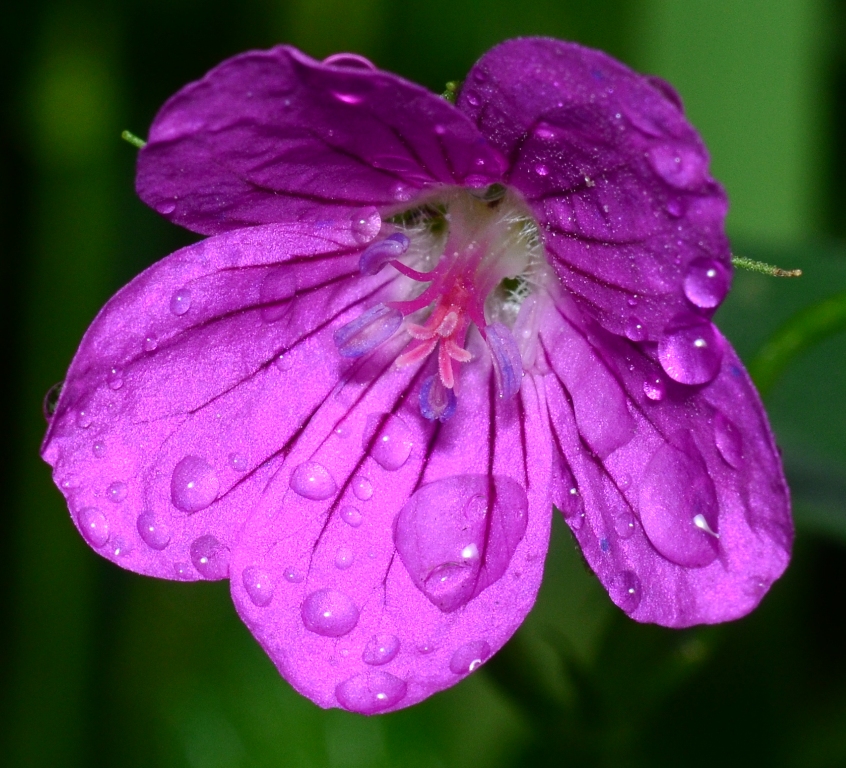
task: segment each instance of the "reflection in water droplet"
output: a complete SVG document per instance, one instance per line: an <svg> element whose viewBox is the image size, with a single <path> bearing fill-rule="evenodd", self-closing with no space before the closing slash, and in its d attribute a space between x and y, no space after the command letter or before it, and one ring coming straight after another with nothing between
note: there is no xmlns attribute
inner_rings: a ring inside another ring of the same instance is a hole
<svg viewBox="0 0 846 768"><path fill-rule="evenodd" d="M344 570L349 568L353 564L355 557L353 552L347 548L343 547L338 549L335 558L335 566L339 569Z"/></svg>
<svg viewBox="0 0 846 768"><path fill-rule="evenodd" d="M144 512L138 516L136 524L137 530L142 540L151 548L155 550L160 551L166 548L170 542L171 535L167 526L156 520L152 513L148 512Z"/></svg>
<svg viewBox="0 0 846 768"><path fill-rule="evenodd" d="M269 605L273 598L274 589L272 581L268 573L261 569L256 567L246 567L242 573L242 582L245 590L251 602L258 607L265 607Z"/></svg>
<svg viewBox="0 0 846 768"><path fill-rule="evenodd" d="M386 664L393 660L399 651L400 645L400 641L396 636L389 634L379 634L372 637L367 643L362 654L362 660L367 664L373 666L378 666Z"/></svg>
<svg viewBox="0 0 846 768"><path fill-rule="evenodd" d="M488 659L491 653L490 645L486 641L478 640L467 643L458 648L453 654L449 663L449 668L454 674L459 675L466 674L475 671L482 663Z"/></svg>
<svg viewBox="0 0 846 768"><path fill-rule="evenodd" d="M339 637L347 634L356 626L359 616L359 611L352 599L342 592L326 588L311 593L302 604L301 615L305 627L312 632L326 637Z"/></svg>
<svg viewBox="0 0 846 768"><path fill-rule="evenodd" d="M296 467L291 477L290 488L300 495L311 500L324 500L333 496L337 490L336 483L327 469L322 465L316 462L305 462Z"/></svg>
<svg viewBox="0 0 846 768"><path fill-rule="evenodd" d="M230 550L212 535L204 535L195 540L190 546L190 555L192 563L198 572L206 579L215 580L226 578L229 573Z"/></svg>
<svg viewBox="0 0 846 768"><path fill-rule="evenodd" d="M366 477L360 476L356 476L352 482L353 494L360 500L365 501L370 499L373 494L373 487L370 481Z"/></svg>
<svg viewBox="0 0 846 768"><path fill-rule="evenodd" d="M611 600L626 613L630 613L636 610L641 601L642 595L642 589L640 581L638 577L633 571L626 570L620 572L615 576L608 589Z"/></svg>
<svg viewBox="0 0 846 768"><path fill-rule="evenodd" d="M645 381L643 385L644 394L651 400L658 402L662 400L666 394L666 386L661 378L656 377L656 378Z"/></svg>
<svg viewBox="0 0 846 768"><path fill-rule="evenodd" d="M722 263L712 259L702 258L696 260L691 263L684 281L684 292L689 301L696 306L702 308L713 308L718 306L724 299L728 291L730 279L729 273Z"/></svg>
<svg viewBox="0 0 846 768"><path fill-rule="evenodd" d="M659 342L658 352L661 366L671 378L683 384L693 385L708 383L718 374L722 360L723 346L721 338L712 324L707 320L698 316L688 315L671 324L666 334Z"/></svg>
<svg viewBox="0 0 846 768"><path fill-rule="evenodd" d="M407 424L399 417L391 414L381 413L375 413L368 416L363 437L363 448L385 469L392 471L397 470L403 466L410 456L413 445L413 435Z"/></svg>
<svg viewBox="0 0 846 768"><path fill-rule="evenodd" d="M77 514L77 521L82 534L89 544L95 548L99 548L105 545L109 537L109 526L108 521L104 514L97 508L90 507L80 510Z"/></svg>
<svg viewBox="0 0 846 768"><path fill-rule="evenodd" d="M190 455L178 462L173 471L171 478L171 500L175 507L186 513L194 513L206 508L213 503L217 496L220 488L219 481L213 468L201 457Z"/></svg>
<svg viewBox="0 0 846 768"><path fill-rule="evenodd" d="M293 583L300 583L304 580L304 576L301 571L291 566L285 569L284 577L288 582Z"/></svg>
<svg viewBox="0 0 846 768"><path fill-rule="evenodd" d="M191 306L191 291L186 288L181 288L172 295L170 302L170 310L174 315L181 316L188 312Z"/></svg>
<svg viewBox="0 0 846 768"><path fill-rule="evenodd" d="M405 697L407 690L406 683L399 678L384 671L369 671L354 676L339 684L336 688L336 696L340 705L348 710L362 714L372 714L382 711L395 705Z"/></svg>
<svg viewBox="0 0 846 768"><path fill-rule="evenodd" d="M106 494L110 501L117 503L123 502L127 495L127 487L124 482L116 481L109 485L107 489Z"/></svg>
<svg viewBox="0 0 846 768"><path fill-rule="evenodd" d="M375 207L369 206L358 210L353 213L351 217L353 238L360 244L365 244L373 240L379 233L381 228L382 222L379 212Z"/></svg>
<svg viewBox="0 0 846 768"><path fill-rule="evenodd" d="M714 433L717 449L724 460L735 469L739 469L743 463L743 439L740 431L735 424L722 414L718 412L714 419Z"/></svg>

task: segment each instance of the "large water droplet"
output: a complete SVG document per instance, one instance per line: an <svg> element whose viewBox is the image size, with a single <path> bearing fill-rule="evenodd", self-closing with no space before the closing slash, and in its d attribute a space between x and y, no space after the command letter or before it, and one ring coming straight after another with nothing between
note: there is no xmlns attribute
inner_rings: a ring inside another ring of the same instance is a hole
<svg viewBox="0 0 846 768"><path fill-rule="evenodd" d="M702 258L696 260L691 263L684 281L684 291L687 298L696 306L702 308L713 308L718 306L724 299L728 291L730 279L729 273L723 264L713 259Z"/></svg>
<svg viewBox="0 0 846 768"><path fill-rule="evenodd" d="M345 570L352 566L355 558L353 551L345 547L340 547L336 553L335 560L335 565L338 569Z"/></svg>
<svg viewBox="0 0 846 768"><path fill-rule="evenodd" d="M376 66L364 57L353 53L343 52L331 55L323 60L323 64L353 69L369 71L376 71Z"/></svg>
<svg viewBox="0 0 846 768"><path fill-rule="evenodd" d="M59 382L55 384L48 390L43 399L42 408L45 419L49 422L55 413L61 391L63 386L63 382Z"/></svg>
<svg viewBox="0 0 846 768"><path fill-rule="evenodd" d="M507 476L464 475L441 479L423 486L415 492L397 516L394 533L395 545L403 563L416 586L436 606L445 613L456 610L503 576L525 531L528 517L528 500L524 488Z"/></svg>
<svg viewBox="0 0 846 768"><path fill-rule="evenodd" d="M723 344L720 335L708 320L695 315L684 315L671 324L659 342L658 352L661 365L667 374L674 380L683 384L694 385L708 383L718 374L722 360Z"/></svg>
<svg viewBox="0 0 846 768"><path fill-rule="evenodd" d="M636 528L636 519L632 513L625 511L614 518L614 527L616 532L619 537L625 539L632 536Z"/></svg>
<svg viewBox="0 0 846 768"><path fill-rule="evenodd" d="M97 508L90 507L84 508L77 513L77 520L82 534L89 544L95 548L99 548L105 545L109 537L109 526L108 521L104 514Z"/></svg>
<svg viewBox="0 0 846 768"><path fill-rule="evenodd" d="M171 479L171 498L173 505L182 511L190 514L207 508L217 497L220 488L219 481L213 468L201 457L190 455L184 458L175 466Z"/></svg>
<svg viewBox="0 0 846 768"><path fill-rule="evenodd" d="M361 501L367 501L373 496L373 487L370 481L366 477L360 476L353 477L352 486L354 495Z"/></svg>
<svg viewBox="0 0 846 768"><path fill-rule="evenodd" d="M353 213L351 217L351 223L353 237L357 243L362 244L368 243L374 239L379 233L381 228L382 222L379 212L375 207L369 206L358 210Z"/></svg>
<svg viewBox="0 0 846 768"><path fill-rule="evenodd" d="M258 607L265 607L269 605L273 598L274 589L272 579L266 571L256 567L246 567L242 573L242 582L245 590L252 603Z"/></svg>
<svg viewBox="0 0 846 768"><path fill-rule="evenodd" d="M691 442L683 451L668 445L659 448L650 461L640 481L639 509L642 526L650 541L660 554L672 562L685 567L702 567L712 562L718 554L718 540L694 521L700 514L712 532L718 532L718 504L714 486L701 457Z"/></svg>
<svg viewBox="0 0 846 768"><path fill-rule="evenodd" d="M642 589L640 581L638 577L633 571L627 570L618 573L614 578L609 587L609 594L613 602L624 611L631 614L639 605L642 597Z"/></svg>
<svg viewBox="0 0 846 768"><path fill-rule="evenodd" d="M164 550L170 542L171 536L170 532L167 526L155 519L154 515L150 512L143 512L138 516L136 524L137 530L142 540L152 549L159 551Z"/></svg>
<svg viewBox="0 0 846 768"><path fill-rule="evenodd" d="M707 163L702 154L692 148L681 146L676 148L664 143L653 147L648 154L650 162L657 174L668 183L674 187L681 189L694 189L701 185L704 181Z"/></svg>
<svg viewBox="0 0 846 768"><path fill-rule="evenodd" d="M361 513L357 508L350 506L346 506L341 509L340 513L342 520L355 529L361 525L363 518Z"/></svg>
<svg viewBox="0 0 846 768"><path fill-rule="evenodd" d="M174 315L181 316L188 312L191 306L191 291L186 288L181 288L172 295L170 302L170 310Z"/></svg>
<svg viewBox="0 0 846 768"><path fill-rule="evenodd" d="M458 648L453 654L449 663L449 667L452 672L457 675L463 675L474 671L480 666L490 657L491 651L490 645L485 641L480 640L467 643Z"/></svg>
<svg viewBox="0 0 846 768"><path fill-rule="evenodd" d="M120 481L116 481L109 485L106 492L107 497L114 503L120 503L127 497L127 488L126 484Z"/></svg>
<svg viewBox="0 0 846 768"><path fill-rule="evenodd" d="M398 638L391 634L379 634L372 637L367 643L362 654L362 660L367 664L373 666L378 666L386 664L395 658L400 648L400 642Z"/></svg>
<svg viewBox="0 0 846 768"><path fill-rule="evenodd" d="M375 413L368 416L363 437L363 448L384 468L391 471L397 470L403 466L410 456L413 445L413 435L407 424L399 417L391 414L381 413Z"/></svg>
<svg viewBox="0 0 846 768"><path fill-rule="evenodd" d="M155 205L156 210L163 215L167 216L173 213L176 208L176 204L173 200L169 200L165 199L158 202Z"/></svg>
<svg viewBox="0 0 846 768"><path fill-rule="evenodd" d="M204 535L195 540L190 547L190 555L192 563L198 572L206 579L215 580L226 578L229 572L230 550L212 535Z"/></svg>
<svg viewBox="0 0 846 768"><path fill-rule="evenodd" d="M301 614L304 625L309 630L317 634L329 637L339 637L347 634L356 626L359 616L359 611L352 599L345 594L336 590L326 588L311 593L302 604Z"/></svg>
<svg viewBox="0 0 846 768"><path fill-rule="evenodd" d="M284 318L290 313L293 304L290 300L296 293L297 288L296 277L296 272L288 266L280 266L269 271L264 277L259 289L259 297L261 317L265 322L275 322Z"/></svg>
<svg viewBox="0 0 846 768"><path fill-rule="evenodd" d="M743 441L741 433L735 424L722 414L718 412L714 420L714 432L716 445L721 456L732 468L739 469L743 463Z"/></svg>
<svg viewBox="0 0 846 768"><path fill-rule="evenodd" d="M335 495L337 488L335 481L327 469L322 465L316 462L305 462L296 467L291 477L290 488L300 495L311 500L325 500Z"/></svg>
<svg viewBox="0 0 846 768"><path fill-rule="evenodd" d="M399 678L384 671L370 671L353 676L336 686L336 696L341 706L348 710L362 714L373 714L394 706L406 696L407 686L405 682Z"/></svg>

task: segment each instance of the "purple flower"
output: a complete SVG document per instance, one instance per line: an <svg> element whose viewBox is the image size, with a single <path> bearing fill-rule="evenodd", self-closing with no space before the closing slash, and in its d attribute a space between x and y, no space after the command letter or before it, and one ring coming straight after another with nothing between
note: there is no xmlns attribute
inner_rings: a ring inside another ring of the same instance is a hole
<svg viewBox="0 0 846 768"><path fill-rule="evenodd" d="M602 53L545 38L506 41L483 57L470 72L456 105L348 54L317 62L288 47L236 56L178 93L162 109L139 156L138 191L147 203L175 222L211 237L169 256L122 289L95 319L73 361L42 449L83 536L98 552L132 571L172 579L229 579L238 612L286 678L319 705L370 713L402 708L457 682L503 645L530 611L540 583L554 505L560 509L610 598L635 620L677 627L735 619L753 609L787 564L792 536L787 488L765 414L738 357L709 320L730 286L724 191L709 177L707 153L668 84L636 74Z"/></svg>

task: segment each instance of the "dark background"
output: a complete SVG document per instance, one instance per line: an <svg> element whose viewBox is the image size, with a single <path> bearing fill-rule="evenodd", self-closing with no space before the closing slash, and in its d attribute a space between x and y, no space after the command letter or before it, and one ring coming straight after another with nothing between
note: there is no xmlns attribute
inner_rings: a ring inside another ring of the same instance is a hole
<svg viewBox="0 0 846 768"><path fill-rule="evenodd" d="M149 0L103 3L90 0L35 0L8 5L0 20L0 287L2 382L0 487L3 587L0 593L0 763L11 766L175 766L193 768L292 766L444 768L448 766L846 766L846 337L841 320L794 358L764 394L793 488L797 533L794 563L754 614L734 624L679 632L634 624L616 609L584 566L564 525L556 521L545 581L536 609L505 650L467 681L409 710L373 719L317 708L285 684L234 614L226 583L170 584L128 574L94 555L77 534L37 452L44 428L40 399L63 374L87 324L109 295L138 271L191 239L138 202L133 191L134 149L118 139L124 127L144 136L157 107L174 91L235 52L290 41L316 57L350 49L435 90L463 75L478 56L499 40L521 34L546 34L602 47L640 70L660 74L675 83L711 150L714 171L733 199L729 227L736 253L806 270L799 281L741 274L717 319L748 364L783 323L831 296L846 299L846 0L399 0Z"/></svg>

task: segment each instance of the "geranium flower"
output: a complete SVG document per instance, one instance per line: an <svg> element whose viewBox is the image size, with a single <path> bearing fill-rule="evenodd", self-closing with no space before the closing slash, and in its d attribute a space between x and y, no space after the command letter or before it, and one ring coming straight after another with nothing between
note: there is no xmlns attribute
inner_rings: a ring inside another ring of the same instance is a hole
<svg viewBox="0 0 846 768"><path fill-rule="evenodd" d="M500 44L473 66L455 104L345 53L319 63L288 47L236 56L175 95L158 114L139 157L138 189L142 199L174 222L211 237L168 256L122 289L95 318L71 366L43 447L81 534L100 554L137 573L182 580L229 578L236 609L287 680L321 706L372 713L405 707L457 682L503 645L530 611L540 583L554 505L560 509L610 598L635 620L677 627L731 620L752 610L787 564L792 535L787 488L765 414L740 360L709 320L728 290L731 271L723 190L709 177L707 154L670 85L635 73L600 52L548 39L521 39Z"/></svg>

